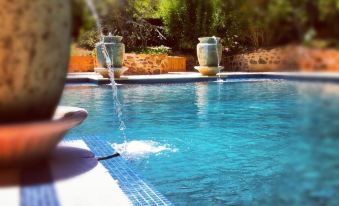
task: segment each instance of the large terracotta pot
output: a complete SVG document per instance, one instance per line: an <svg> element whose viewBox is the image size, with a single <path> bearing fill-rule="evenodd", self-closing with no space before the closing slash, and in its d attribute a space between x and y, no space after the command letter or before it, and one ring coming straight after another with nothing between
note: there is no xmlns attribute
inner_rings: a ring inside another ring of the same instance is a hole
<svg viewBox="0 0 339 206"><path fill-rule="evenodd" d="M216 37L201 37L203 38L199 38L200 43L197 46L197 53L198 59L200 66L205 66L216 67L220 65L220 63L222 55L222 46L219 41L220 41L220 38Z"/></svg>
<svg viewBox="0 0 339 206"><path fill-rule="evenodd" d="M74 107L58 107L52 120L41 121L32 123L21 123L6 125L0 125L0 172L2 168L14 167L31 166L36 162L48 158L50 154L68 130L80 124L87 116L87 111L83 109Z"/></svg>
<svg viewBox="0 0 339 206"><path fill-rule="evenodd" d="M49 119L51 118L58 103L64 86L67 70L69 58L70 34L71 27L70 4L70 0L40 0L28 1L26 0L6 1L0 0L0 17L1 21L0 42L0 123L7 123Z"/></svg>
<svg viewBox="0 0 339 206"><path fill-rule="evenodd" d="M100 67L107 68L106 61L102 51L102 44L103 44L105 45L111 59L114 68L119 68L123 67L123 63L125 52L125 45L121 42L122 38L121 36L116 36L108 35L110 36L105 36L103 40L103 43L102 42L97 43L96 48L97 59Z"/></svg>

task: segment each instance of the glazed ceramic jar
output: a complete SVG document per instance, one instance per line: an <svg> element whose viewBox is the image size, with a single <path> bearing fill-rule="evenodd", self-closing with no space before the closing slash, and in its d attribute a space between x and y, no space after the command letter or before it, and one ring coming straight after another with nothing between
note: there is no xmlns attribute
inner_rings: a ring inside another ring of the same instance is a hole
<svg viewBox="0 0 339 206"><path fill-rule="evenodd" d="M105 68L107 68L106 61L102 51L102 44L104 44L111 59L114 68L119 68L123 67L123 63L125 51L125 45L121 42L122 38L121 36L112 36L111 34L103 37L103 42L101 42L97 43L96 48L97 59L100 67Z"/></svg>
<svg viewBox="0 0 339 206"><path fill-rule="evenodd" d="M197 46L197 53L198 59L200 66L216 67L220 65L220 63L222 55L222 46L220 43L220 38L216 37L201 37L203 38L199 38L200 43Z"/></svg>
<svg viewBox="0 0 339 206"><path fill-rule="evenodd" d="M0 23L1 27L0 36L0 123L24 122L50 119L51 118L60 99L65 82L69 60L71 23L70 4L70 0L35 0L33 1L21 0L14 1L0 1Z"/></svg>

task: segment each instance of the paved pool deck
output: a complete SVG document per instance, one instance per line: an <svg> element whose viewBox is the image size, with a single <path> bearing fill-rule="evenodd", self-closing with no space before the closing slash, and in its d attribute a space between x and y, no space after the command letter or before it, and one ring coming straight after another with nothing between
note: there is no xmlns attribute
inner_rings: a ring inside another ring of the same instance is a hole
<svg viewBox="0 0 339 206"><path fill-rule="evenodd" d="M250 72L224 72L220 74L221 78L226 79L277 79L292 80L303 81L324 82L328 82L339 83L339 72L336 73L332 72ZM201 82L214 81L218 78L214 76L203 76L196 72L174 72L172 73L156 75L137 75L123 76L115 81L120 84L144 84L167 83L176 83L197 82ZM91 83L99 85L111 83L108 78L104 78L100 75L94 72L88 72L86 73L69 73L67 77L67 83Z"/></svg>
<svg viewBox="0 0 339 206"><path fill-rule="evenodd" d="M66 136L64 139L51 154L50 158L42 161L38 164L19 169L15 168L5 169L0 170L0 205L12 206L72 206L77 205L124 206L172 206L171 202L154 188L151 184L146 181L131 167L129 162L119 155L114 156L116 151L112 148L111 143L106 141L102 137L88 136Z"/></svg>

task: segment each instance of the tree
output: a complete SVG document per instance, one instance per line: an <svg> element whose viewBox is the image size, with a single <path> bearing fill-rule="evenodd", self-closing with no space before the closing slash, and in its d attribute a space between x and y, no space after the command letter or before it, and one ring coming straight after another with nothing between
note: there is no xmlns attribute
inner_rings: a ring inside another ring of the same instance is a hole
<svg viewBox="0 0 339 206"><path fill-rule="evenodd" d="M222 44L233 52L238 52L246 49L275 46L292 42L301 43L306 39L323 38L339 40L339 24L335 22L339 19L339 0L215 0L95 0L103 25L113 33L124 36L127 47L131 49L153 45L159 45L165 43L177 50L186 50L193 51L198 42L198 38L204 36L218 36L222 38ZM87 9L75 9L74 17L81 25L80 34L95 26ZM154 25L147 20L151 18L158 18L162 20L164 25L158 24ZM80 0L74 0L77 6L81 6Z"/></svg>
<svg viewBox="0 0 339 206"><path fill-rule="evenodd" d="M101 25L110 32L115 35L120 35L124 37L124 41L128 49L135 49L133 48L143 47L160 44L161 40L165 39L162 33L163 28L161 26L152 24L147 21L146 17L151 17L154 12L154 6L149 5L157 3L157 0L98 0L94 2L97 12L98 10ZM93 34L97 29L94 24L93 17L91 16L88 8L82 7L81 11L82 19L79 19L83 26L80 32L83 42L89 42L98 41L95 39L86 39L89 38L93 38ZM76 8L75 11L74 16L78 18L79 12ZM72 0L77 3L80 0ZM92 47L92 43L88 46Z"/></svg>
<svg viewBox="0 0 339 206"><path fill-rule="evenodd" d="M192 49L197 42L197 38L203 36L208 36L213 35L213 32L216 31L213 17L214 16L215 6L214 1L210 0L162 0L160 4L159 15L163 20L165 24L166 28L166 33L169 38L169 42L175 47L179 49Z"/></svg>

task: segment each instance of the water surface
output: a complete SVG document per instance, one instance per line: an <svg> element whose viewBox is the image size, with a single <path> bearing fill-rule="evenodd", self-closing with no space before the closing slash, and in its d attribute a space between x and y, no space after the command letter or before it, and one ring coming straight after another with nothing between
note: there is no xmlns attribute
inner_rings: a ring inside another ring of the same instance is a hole
<svg viewBox="0 0 339 206"><path fill-rule="evenodd" d="M176 205L339 205L339 86L332 84L301 83L284 81L235 81L222 84L208 83L137 85L119 85L119 94L121 99L129 141L146 144L149 152L130 155L128 161L150 182L171 201ZM119 125L114 113L111 88L107 86L79 86L74 85L66 87L61 105L79 106L89 110L89 118L79 127L71 131L68 136L96 135L118 145L123 142L118 130Z"/></svg>

